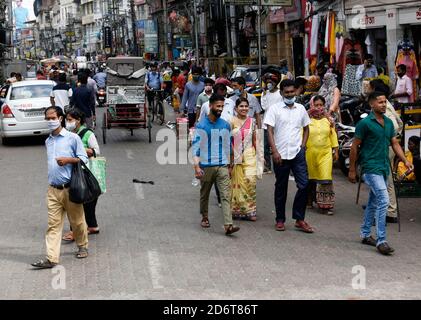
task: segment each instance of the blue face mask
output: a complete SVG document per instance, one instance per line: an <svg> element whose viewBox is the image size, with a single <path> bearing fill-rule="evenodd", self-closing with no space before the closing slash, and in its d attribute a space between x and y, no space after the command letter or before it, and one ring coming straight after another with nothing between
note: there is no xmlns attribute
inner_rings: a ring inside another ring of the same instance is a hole
<svg viewBox="0 0 421 320"><path fill-rule="evenodd" d="M293 98L285 98L284 96L284 101L286 105L291 105L295 103L296 99L295 95Z"/></svg>
<svg viewBox="0 0 421 320"><path fill-rule="evenodd" d="M240 89L235 89L234 92L235 95L240 96L241 94L241 93Z"/></svg>

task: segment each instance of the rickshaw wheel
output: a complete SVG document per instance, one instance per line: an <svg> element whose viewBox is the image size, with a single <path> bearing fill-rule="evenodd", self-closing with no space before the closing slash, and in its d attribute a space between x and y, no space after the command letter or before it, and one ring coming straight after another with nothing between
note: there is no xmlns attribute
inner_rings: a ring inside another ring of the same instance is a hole
<svg viewBox="0 0 421 320"><path fill-rule="evenodd" d="M106 144L106 138L107 122L107 114L105 113L104 112L103 117L102 131L103 139L103 143Z"/></svg>

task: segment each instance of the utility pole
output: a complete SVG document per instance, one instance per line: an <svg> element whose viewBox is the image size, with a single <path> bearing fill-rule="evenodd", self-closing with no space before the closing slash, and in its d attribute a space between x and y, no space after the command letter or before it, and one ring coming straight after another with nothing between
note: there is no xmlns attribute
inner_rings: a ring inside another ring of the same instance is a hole
<svg viewBox="0 0 421 320"><path fill-rule="evenodd" d="M168 61L168 20L167 1L165 0L163 0L163 16L164 22L163 20L164 28L164 60L167 61Z"/></svg>
<svg viewBox="0 0 421 320"><path fill-rule="evenodd" d="M259 73L259 79L261 79L262 69L261 50L261 11L260 13L261 5L261 0L258 0L258 13L257 18L258 18L257 22L258 26L258 55Z"/></svg>
<svg viewBox="0 0 421 320"><path fill-rule="evenodd" d="M137 36L136 29L136 15L135 11L134 0L130 0L130 5L131 15L132 25L133 43L133 47L134 49L133 54L134 56L138 56L139 55L138 48Z"/></svg>
<svg viewBox="0 0 421 320"><path fill-rule="evenodd" d="M194 25L195 39L196 63L197 64L199 64L199 51L198 34L197 11L197 7L196 0L193 0L194 8L194 16L193 14L194 20Z"/></svg>
<svg viewBox="0 0 421 320"><path fill-rule="evenodd" d="M229 6L225 4L224 11L225 11L225 15L226 33L226 38L227 48L227 52L230 57L234 57L233 56L232 39L230 39L229 25L228 20L228 13L227 13Z"/></svg>

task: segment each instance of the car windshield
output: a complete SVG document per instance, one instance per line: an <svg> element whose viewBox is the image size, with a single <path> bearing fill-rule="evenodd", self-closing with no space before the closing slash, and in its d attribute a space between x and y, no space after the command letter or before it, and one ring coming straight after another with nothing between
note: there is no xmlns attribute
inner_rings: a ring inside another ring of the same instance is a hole
<svg viewBox="0 0 421 320"><path fill-rule="evenodd" d="M42 98L49 97L52 90L53 86L48 84L43 84L45 85L34 85L19 87L15 87L13 88L10 96L10 100L30 99L33 98Z"/></svg>
<svg viewBox="0 0 421 320"><path fill-rule="evenodd" d="M251 71L247 72L247 73L245 77L246 82L253 82L257 79L258 75L258 72L256 71Z"/></svg>

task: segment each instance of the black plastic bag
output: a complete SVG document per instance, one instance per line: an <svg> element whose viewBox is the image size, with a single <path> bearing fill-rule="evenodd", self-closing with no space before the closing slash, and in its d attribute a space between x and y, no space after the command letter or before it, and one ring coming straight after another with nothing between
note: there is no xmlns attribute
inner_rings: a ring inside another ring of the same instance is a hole
<svg viewBox="0 0 421 320"><path fill-rule="evenodd" d="M98 198L101 194L101 189L99 183L95 177L86 165L81 159L78 163L73 165L72 174L69 191L69 200L75 203L82 204L90 202Z"/></svg>

